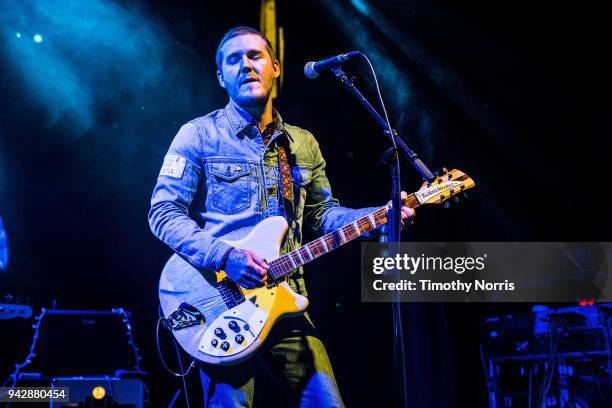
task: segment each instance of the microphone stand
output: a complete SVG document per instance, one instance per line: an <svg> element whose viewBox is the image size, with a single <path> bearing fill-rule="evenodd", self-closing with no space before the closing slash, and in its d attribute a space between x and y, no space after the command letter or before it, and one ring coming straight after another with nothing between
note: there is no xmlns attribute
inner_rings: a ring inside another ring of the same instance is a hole
<svg viewBox="0 0 612 408"><path fill-rule="evenodd" d="M386 151L382 160L391 167L392 193L392 200L393 208L389 213L387 242L391 244L390 255L394 256L399 250L399 244L401 240L401 209L403 205L401 197L400 165L398 151L398 146L412 165L419 173L425 182L432 182L436 177L421 160L415 152L409 148L401 138L397 137L397 133L374 108L354 84L352 79L343 72L339 63L329 68L344 86L348 90L354 95L383 129L384 133L391 141L392 147ZM396 359L395 373L396 406L408 408L408 403L406 361L400 302L398 296L392 304L394 322L394 351Z"/></svg>

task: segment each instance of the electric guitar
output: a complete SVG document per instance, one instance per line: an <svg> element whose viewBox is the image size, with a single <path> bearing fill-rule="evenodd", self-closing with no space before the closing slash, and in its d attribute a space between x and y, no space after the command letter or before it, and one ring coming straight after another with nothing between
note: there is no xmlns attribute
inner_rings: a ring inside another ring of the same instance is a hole
<svg viewBox="0 0 612 408"><path fill-rule="evenodd" d="M278 216L268 218L257 224L247 236L237 241L223 241L236 248L252 250L269 263L267 286L254 289L246 289L239 286L227 277L224 271L200 271L176 254L168 260L162 272L159 285L159 294L164 324L172 333L184 350L196 359L209 364L226 365L240 362L253 355L266 339L276 321L284 317L299 315L308 307L308 299L294 292L285 279L295 269L386 223L389 206L384 206L368 215L281 256L279 251L288 227L284 217ZM424 183L418 191L408 196L408 206L414 208L426 204L441 204L476 185L472 179L459 170L451 170L431 183Z"/></svg>

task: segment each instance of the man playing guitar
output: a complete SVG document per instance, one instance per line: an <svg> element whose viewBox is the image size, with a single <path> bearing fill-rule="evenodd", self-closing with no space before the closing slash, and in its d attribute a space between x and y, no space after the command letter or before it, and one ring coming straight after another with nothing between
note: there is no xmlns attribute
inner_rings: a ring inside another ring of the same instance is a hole
<svg viewBox="0 0 612 408"><path fill-rule="evenodd" d="M286 123L273 108L271 95L274 82L280 75L280 65L270 44L260 32L247 27L237 27L228 31L220 42L216 57L218 82L229 94L229 102L225 107L193 120L181 127L166 155L152 196L149 220L153 233L196 269L204 271L223 271L232 282L247 290L266 285L270 264L254 251L234 247L226 242L244 238L261 221L274 216L283 216L289 226L281 251L281 255L301 246L304 223L320 234L325 234L371 213L377 208L350 209L342 207L333 196L325 171L325 163L317 142L310 132ZM263 348L252 358L231 366L203 365L200 370L206 405L215 407L252 406L255 376L264 361L267 368L286 379L295 404L301 406L338 407L343 405L325 347L317 336L309 316L302 314L279 321L271 332ZM307 295L300 267L286 279L289 285L298 295ZM415 215L412 209L404 207L401 214L404 219Z"/></svg>

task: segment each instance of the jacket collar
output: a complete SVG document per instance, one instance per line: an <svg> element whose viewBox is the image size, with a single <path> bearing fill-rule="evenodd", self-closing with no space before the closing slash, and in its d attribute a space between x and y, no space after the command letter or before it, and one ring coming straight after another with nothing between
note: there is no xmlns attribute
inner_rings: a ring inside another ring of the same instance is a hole
<svg viewBox="0 0 612 408"><path fill-rule="evenodd" d="M257 126L257 123L253 116L230 99L229 103L226 105L225 110L226 115L235 134L238 135L248 127L251 126ZM284 133L284 125L281 115L273 108L273 119L275 122L275 129Z"/></svg>

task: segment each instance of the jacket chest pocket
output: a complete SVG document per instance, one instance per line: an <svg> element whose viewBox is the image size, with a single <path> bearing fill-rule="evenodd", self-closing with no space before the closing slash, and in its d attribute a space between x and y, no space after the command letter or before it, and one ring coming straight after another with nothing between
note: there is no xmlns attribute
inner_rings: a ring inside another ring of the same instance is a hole
<svg viewBox="0 0 612 408"><path fill-rule="evenodd" d="M237 214L249 208L251 204L251 170L248 162L232 160L222 161L209 162L207 166L209 185L209 197L208 201L211 208L225 214Z"/></svg>
<svg viewBox="0 0 612 408"><path fill-rule="evenodd" d="M312 180L312 169L308 167L298 165L292 168L292 178L294 186L294 206L296 213L296 218L299 219L303 216L303 212L307 194L307 190Z"/></svg>

